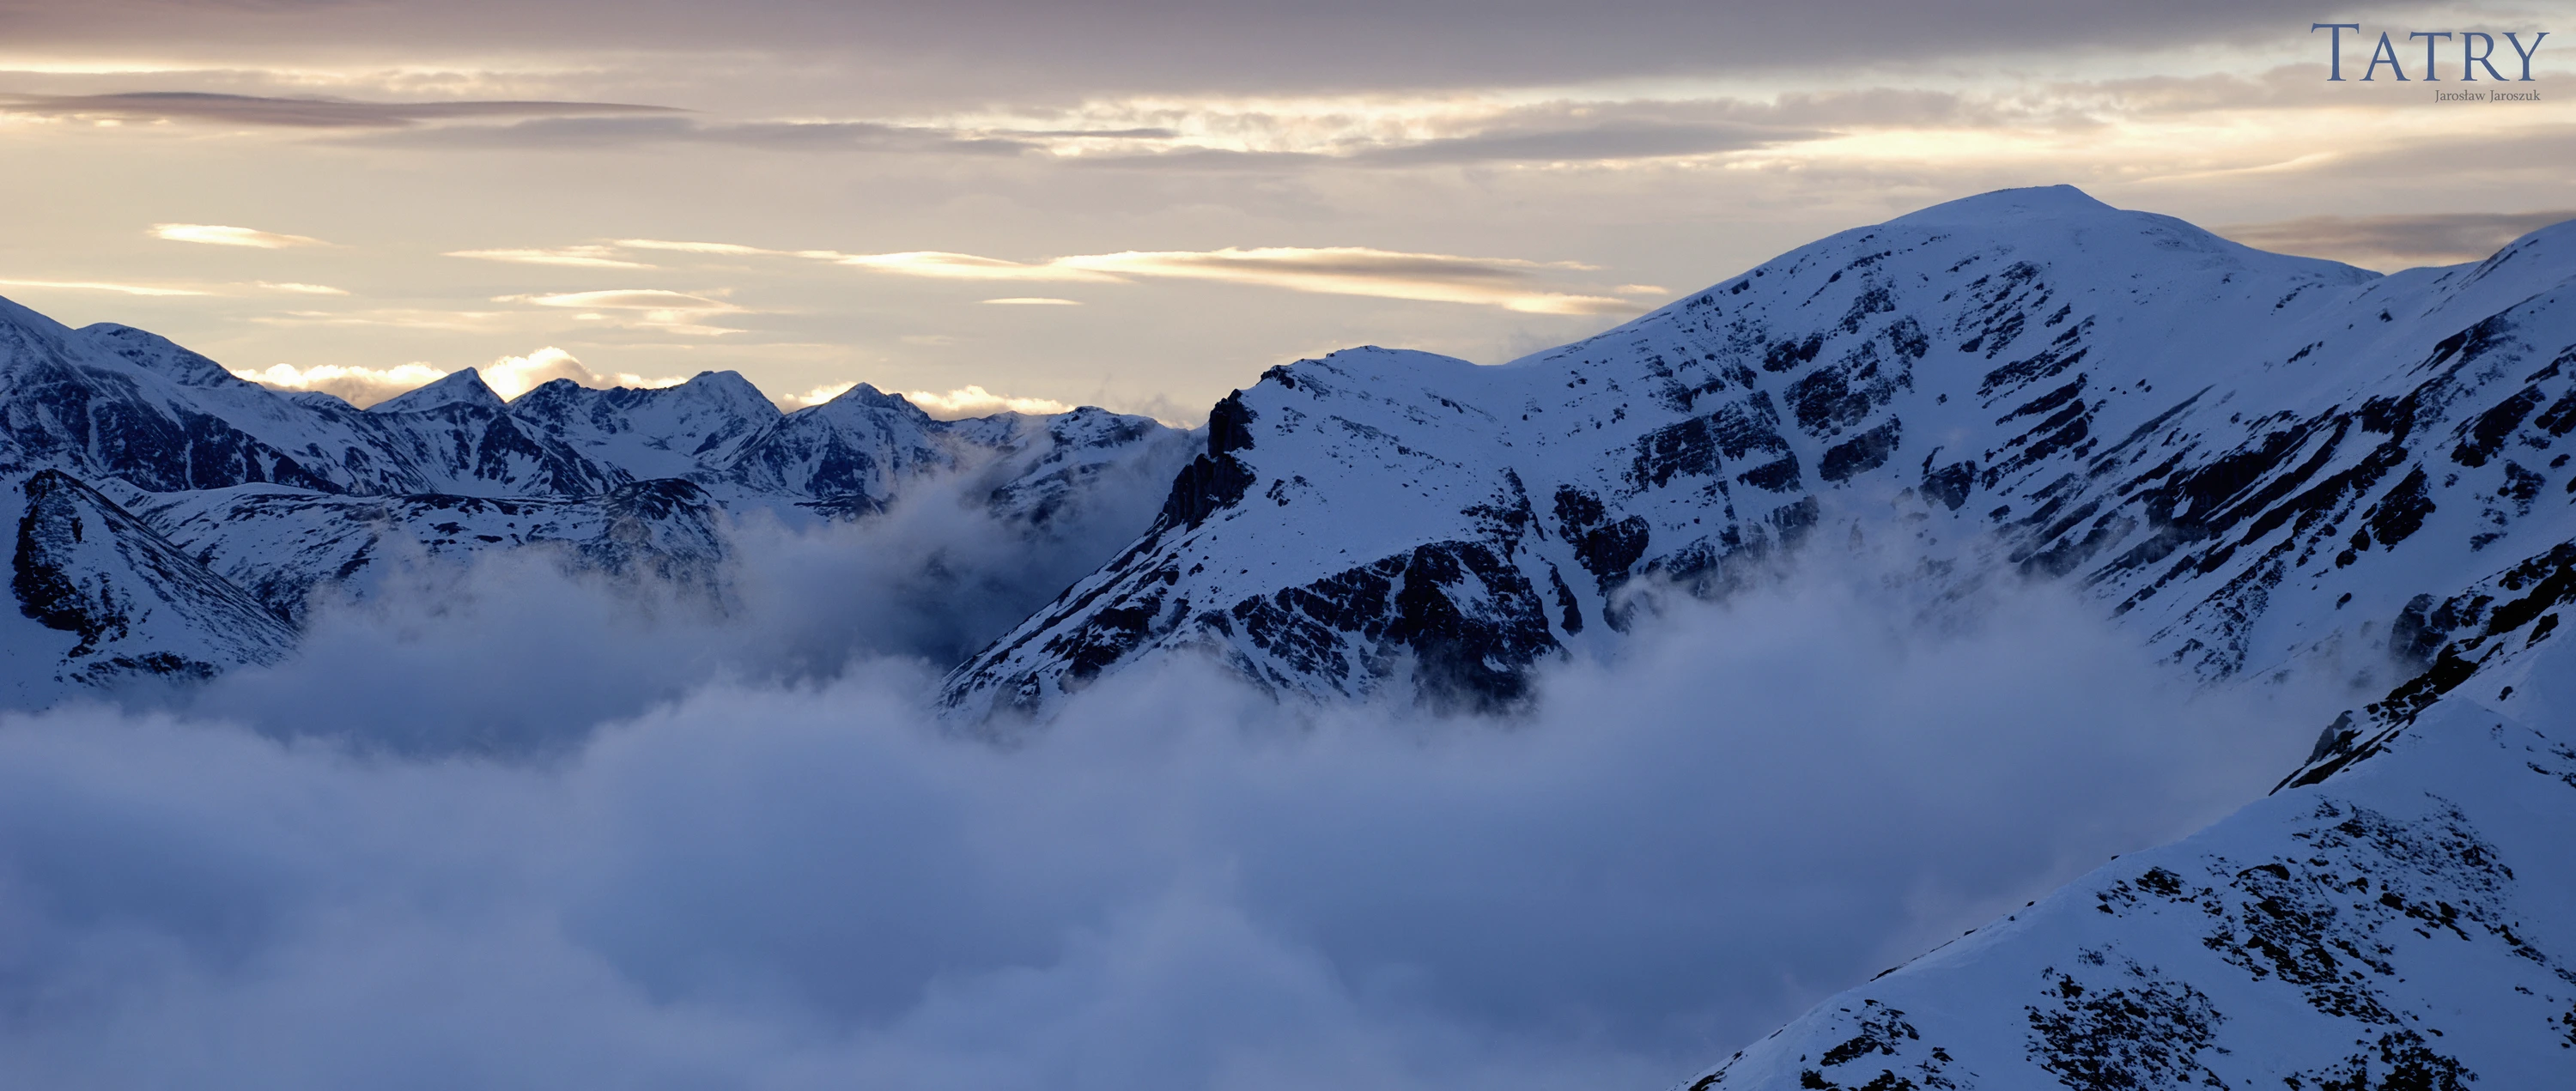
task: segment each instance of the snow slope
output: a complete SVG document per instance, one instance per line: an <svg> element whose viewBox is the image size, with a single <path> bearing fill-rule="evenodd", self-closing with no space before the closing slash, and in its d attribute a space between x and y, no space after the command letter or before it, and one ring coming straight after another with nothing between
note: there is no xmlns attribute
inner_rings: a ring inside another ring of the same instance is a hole
<svg viewBox="0 0 2576 1091"><path fill-rule="evenodd" d="M2066 186L1985 194L1826 238L1597 337L1495 368L1417 352L1361 348L1274 369L1215 408L1206 451L1175 483L1160 519L1132 548L951 675L944 700L964 715L1043 711L1096 676L1172 650L1208 650L1277 692L1318 697L1363 693L1403 674L1433 700L1485 707L1519 700L1533 663L1615 637L1626 623L1623 590L1643 580L1722 592L1812 535L1869 543L1920 564L1927 593L2012 572L2075 581L2174 658L2213 678L2264 669L2307 655L2337 655L2393 684L2439 656L2448 632L2487 631L2465 604L2400 642L2398 666L2384 666L2391 630L2419 594L2445 600L2576 540L2562 440L2576 424L2575 224L2535 232L2481 264L2382 276L2342 265L2253 251L2167 217L2112 209Z"/></svg>
<svg viewBox="0 0 2576 1091"><path fill-rule="evenodd" d="M728 554L720 510L704 490L683 479L659 478L622 485L606 493L569 500L546 496L504 498L438 494L373 497L333 495L264 484L150 496L138 513L215 573L253 596L267 611L296 624L303 621L317 591L329 590L355 598L366 598L393 565L432 558L456 560L489 550L557 543L580 566L621 574L646 575L701 589L720 592L720 566Z"/></svg>
<svg viewBox="0 0 2576 1091"><path fill-rule="evenodd" d="M1690 1091L2128 1088L2236 1087L2409 1091L2562 1087L2576 1071L2576 854L2576 743L2571 662L2562 647L2542 668L2555 685L2542 727L2460 698L2442 702L2377 755L2319 783L2284 789L2180 843L2121 858L2024 909L1834 998L1685 1087Z"/></svg>
<svg viewBox="0 0 2576 1091"><path fill-rule="evenodd" d="M72 686L110 687L143 679L181 681L206 678L232 666L281 660L294 643L294 633L278 616L106 497L59 470L44 470L25 478L0 512L15 529L9 580L21 617L11 619L4 683L14 696L36 697Z"/></svg>

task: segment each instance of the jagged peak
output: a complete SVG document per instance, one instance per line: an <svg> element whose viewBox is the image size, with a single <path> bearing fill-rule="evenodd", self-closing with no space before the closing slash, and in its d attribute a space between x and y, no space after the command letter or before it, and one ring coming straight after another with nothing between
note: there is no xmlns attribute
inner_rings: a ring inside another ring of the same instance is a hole
<svg viewBox="0 0 2576 1091"><path fill-rule="evenodd" d="M706 370L698 373L674 389L744 393L766 400L766 395L761 393L756 386L738 372L731 370Z"/></svg>
<svg viewBox="0 0 2576 1091"><path fill-rule="evenodd" d="M753 383L736 371L729 370L700 372L685 382L669 389L694 398L735 407L747 413L765 418L783 415L774 402Z"/></svg>
<svg viewBox="0 0 2576 1091"><path fill-rule="evenodd" d="M498 409L504 408L504 401L483 381L477 368L467 367L433 382L370 407L370 413L395 413L424 411L460 403Z"/></svg>
<svg viewBox="0 0 2576 1091"><path fill-rule="evenodd" d="M767 415L777 415L776 405L739 372L729 371L703 371L684 382L668 386L648 387L589 387L568 378L556 378L541 384L514 400L515 407L526 409L605 399L614 405L631 405L674 397L729 405L757 414L757 406L767 406Z"/></svg>
<svg viewBox="0 0 2576 1091"><path fill-rule="evenodd" d="M810 407L809 411L839 408L844 410L859 408L894 410L928 419L928 415L901 395L882 392L870 384L862 382L819 406Z"/></svg>

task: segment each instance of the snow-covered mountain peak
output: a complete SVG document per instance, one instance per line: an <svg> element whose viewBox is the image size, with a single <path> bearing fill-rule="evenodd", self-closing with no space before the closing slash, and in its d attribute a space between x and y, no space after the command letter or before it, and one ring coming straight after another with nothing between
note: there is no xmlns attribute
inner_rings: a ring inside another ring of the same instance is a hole
<svg viewBox="0 0 2576 1091"><path fill-rule="evenodd" d="M683 383L662 387L586 387L562 377L543 383L509 403L515 411L560 415L571 412L591 412L593 406L606 406L618 411L633 411L643 407L687 404L717 407L751 418L768 419L781 415L772 401L736 371L702 371Z"/></svg>
<svg viewBox="0 0 2576 1091"><path fill-rule="evenodd" d="M2082 217L2098 218L2119 215L2122 211L2095 198L2074 185L2064 184L1999 189L1934 205L1888 220L1887 226L1914 224L1936 226L1985 226L2001 220L2020 219Z"/></svg>
<svg viewBox="0 0 2576 1091"><path fill-rule="evenodd" d="M723 569L725 510L762 509L795 520L865 517L936 474L973 471L965 491L1004 527L1057 540L1069 552L1046 571L1076 572L1149 519L1187 435L1148 419L1091 411L1056 416L938 422L904 399L863 385L831 403L787 415L737 372L708 371L674 387L591 389L558 379L506 403L470 368L362 411L326 393L271 391L161 337L112 322L77 331L0 299L0 498L60 526L54 538L20 540L18 570L55 573L41 604L19 591L28 625L0 628L0 649L28 670L0 673L0 704L28 708L78 685L113 686L136 672L98 666L144 654L145 675L197 678L283 654L317 589L364 597L393 566L536 545L586 565L711 587ZM111 656L65 636L67 627L136 633ZM240 622L244 608L271 620Z"/></svg>
<svg viewBox="0 0 2576 1091"><path fill-rule="evenodd" d="M757 415L759 406L766 405L775 414L778 408L769 398L739 372L725 369L721 371L702 371L675 387L668 388L675 396L731 406L742 412Z"/></svg>
<svg viewBox="0 0 2576 1091"><path fill-rule="evenodd" d="M2166 253L2161 256L2138 254L2154 266L2170 265L2177 259L2295 275L2308 274L2346 283L2363 283L2381 274L2338 262L2263 251L2232 241L2177 217L2113 207L2069 184L1996 191L1943 203L1873 226L1839 234L1814 245L1821 246L1852 236L1966 233L1980 240L2046 248L2052 256L2097 251L2097 259L2137 251L2140 245ZM1781 260L1795 259L1810 248L1800 248Z"/></svg>
<svg viewBox="0 0 2576 1091"><path fill-rule="evenodd" d="M2246 248L2169 217L2113 209L2069 188L1990 194L1820 240L1603 334L1494 368L1401 350L1355 349L1274 369L1217 407L1206 453L1175 482L1161 525L1126 556L951 676L948 701L971 715L996 707L1044 710L1057 695L1133 658L1182 647L1209 649L1275 689L1319 696L1365 691L1399 671L1482 701L1509 700L1538 659L1617 637L1622 589L1643 577L1716 593L1812 535L1885 543L1963 580L2004 571L2077 580L2182 662L2213 677L2266 667L2335 643L2380 638L2411 596L2440 587L2436 600L2569 537L2564 505L2534 515L2564 456L2540 454L2576 423L2576 409L2554 410L2571 377L2547 364L2573 342L2546 231L2503 261L2401 277ZM2383 559L2426 526L2404 563Z"/></svg>
<svg viewBox="0 0 2576 1091"><path fill-rule="evenodd" d="M367 412L385 415L431 411L453 405L500 411L506 404L480 376L479 370L468 366L423 386L370 406Z"/></svg>
<svg viewBox="0 0 2576 1091"><path fill-rule="evenodd" d="M861 409L891 410L913 414L927 420L927 414L901 395L885 393L868 383L859 383L819 406L812 406L798 412L808 412L838 406L841 410Z"/></svg>
<svg viewBox="0 0 2576 1091"><path fill-rule="evenodd" d="M510 413L591 457L620 467L639 477L682 477L708 474L728 464L743 447L781 419L782 413L765 395L735 372L703 372L684 383L667 388L585 388L563 378L547 382L510 403Z"/></svg>

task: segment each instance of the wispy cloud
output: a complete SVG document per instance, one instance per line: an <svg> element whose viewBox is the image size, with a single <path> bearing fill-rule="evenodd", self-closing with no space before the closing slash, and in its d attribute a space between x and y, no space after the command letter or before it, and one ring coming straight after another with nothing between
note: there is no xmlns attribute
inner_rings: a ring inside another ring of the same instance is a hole
<svg viewBox="0 0 2576 1091"><path fill-rule="evenodd" d="M84 281L55 281L0 279L0 286L27 288L109 292L137 296L207 296L213 293L190 289Z"/></svg>
<svg viewBox="0 0 2576 1091"><path fill-rule="evenodd" d="M1203 251L1128 252L1060 258L1054 264L1088 271L1138 277L1199 279L1274 287L1303 292L1498 306L1520 312L1554 314L1633 314L1641 308L1628 301L1611 297L1547 290L1542 275L1593 270L1585 264L1384 251L1361 247L1300 248L1276 247Z"/></svg>
<svg viewBox="0 0 2576 1091"><path fill-rule="evenodd" d="M920 251L867 255L845 255L832 260L837 264L901 275L942 279L1009 281L1117 282L1119 276L1070 264L1071 258L1039 263L1025 263L953 252Z"/></svg>
<svg viewBox="0 0 2576 1091"><path fill-rule="evenodd" d="M749 313L747 308L706 296L659 289L617 289L544 295L520 295L496 297L494 302L512 302L584 312L575 316L579 320L608 322L695 336L718 336L746 331L707 324L705 319L719 315Z"/></svg>
<svg viewBox="0 0 2576 1091"><path fill-rule="evenodd" d="M838 251L822 250L782 250L730 243L636 239L620 239L613 242L614 247L723 256L774 256L797 257L819 260L835 260L848 256Z"/></svg>
<svg viewBox="0 0 2576 1091"><path fill-rule="evenodd" d="M278 233L233 226L175 223L159 223L151 226L149 233L155 237L170 241L267 249L329 245L321 240L306 236Z"/></svg>
<svg viewBox="0 0 2576 1091"><path fill-rule="evenodd" d="M373 102L334 98L291 98L193 92L137 92L93 95L0 95L0 113L94 120L139 121L182 121L293 128L405 128L428 122L488 118L581 115L674 113L674 108L621 103L529 101Z"/></svg>
<svg viewBox="0 0 2576 1091"><path fill-rule="evenodd" d="M347 290L325 285L291 282L263 282L257 282L256 286L264 290L306 295L345 296L350 294Z"/></svg>
<svg viewBox="0 0 2576 1091"><path fill-rule="evenodd" d="M1487 96L1440 94L1407 100L1360 96L1291 100L1114 100L1085 104L1083 124L1042 123L1046 110L1008 112L976 118L730 119L672 115L531 117L506 124L437 126L355 137L363 143L431 147L555 150L682 143L794 151L1033 157L1075 164L1236 169L1249 165L1288 169L1330 164L1384 167L1611 162L1714 155L1832 137L1817 121L1832 114L1868 113L1849 104L1821 106L1814 95L1771 100L1572 100L1528 103Z"/></svg>
<svg viewBox="0 0 2576 1091"><path fill-rule="evenodd" d="M595 245L578 245L546 249L489 249L446 252L443 256L505 262L592 268L646 269L654 266L618 257L611 247Z"/></svg>
<svg viewBox="0 0 2576 1091"><path fill-rule="evenodd" d="M299 310L248 316L242 320L256 324L281 327L383 327L397 329L460 331L491 330L507 324L512 315L504 311L456 311L409 308L384 308L358 311Z"/></svg>
<svg viewBox="0 0 2576 1091"><path fill-rule="evenodd" d="M656 289L617 289L559 294L497 297L495 302L526 302L557 308L640 310L681 310L714 313L738 311L743 309L724 301L687 293Z"/></svg>
<svg viewBox="0 0 2576 1091"><path fill-rule="evenodd" d="M350 143L431 148L559 150L678 144L695 144L783 151L913 153L1012 156L1043 149L1046 144L1030 139L996 136L945 126L873 121L708 121L678 116L539 117L500 125L448 125L351 137Z"/></svg>
<svg viewBox="0 0 2576 1091"><path fill-rule="evenodd" d="M1814 139L1830 134L1820 130L1724 122L1698 123L1626 122L1580 126L1531 129L1504 127L1471 135L1392 144L1357 153L1353 159L1389 165L1411 165L1522 162L1590 162L1695 156L1764 147L1787 142Z"/></svg>
<svg viewBox="0 0 2576 1091"><path fill-rule="evenodd" d="M2576 218L2576 209L2517 213L2451 213L2362 216L2314 216L2274 222L2226 226L2215 229L2221 235L2257 248L2333 259L2380 267L2479 261L2529 231Z"/></svg>
<svg viewBox="0 0 2576 1091"><path fill-rule="evenodd" d="M733 244L632 239L616 241L615 246L713 255L794 257L895 275L935 279L1010 282L1117 283L1146 279L1194 279L1273 287L1302 292L1497 306L1526 313L1563 314L1633 314L1643 309L1616 294L1662 294L1654 285L1622 285L1607 296L1552 288L1550 279L1598 270L1588 264L1389 251L1363 247L1224 248L1210 251L1142 251L1066 256L1031 263L941 250L854 255L834 250L783 250ZM988 303L1078 305L1078 301L1041 297L1005 297Z"/></svg>
<svg viewBox="0 0 2576 1091"><path fill-rule="evenodd" d="M981 300L980 303L995 305L1075 306L1083 305L1080 301L1068 299L1048 297L1006 297Z"/></svg>

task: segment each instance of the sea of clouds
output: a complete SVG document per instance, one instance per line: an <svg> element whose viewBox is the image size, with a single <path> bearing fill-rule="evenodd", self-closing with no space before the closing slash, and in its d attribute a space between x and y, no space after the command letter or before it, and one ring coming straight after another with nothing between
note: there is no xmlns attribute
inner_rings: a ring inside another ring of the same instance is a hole
<svg viewBox="0 0 2576 1091"><path fill-rule="evenodd" d="M186 698L0 715L0 1084L55 1088L855 1087L1119 1089L1667 1087L1821 1000L2122 853L2177 837L2257 796L2296 761L2341 694L2296 684L2201 691L2154 663L2094 605L2048 587L1998 587L1933 619L1893 606L1884 571L1825 564L1720 603L1666 600L1612 656L1552 664L1529 710L1506 718L1435 715L1398 696L1346 707L1282 706L1188 656L1108 676L1042 728L998 744L930 711L938 670L1060 589L1114 540L1141 516L1120 508L1034 535L933 490L859 526L744 526L726 602L568 570L533 551L389 580L375 599L320 612L296 660L231 675Z"/></svg>

